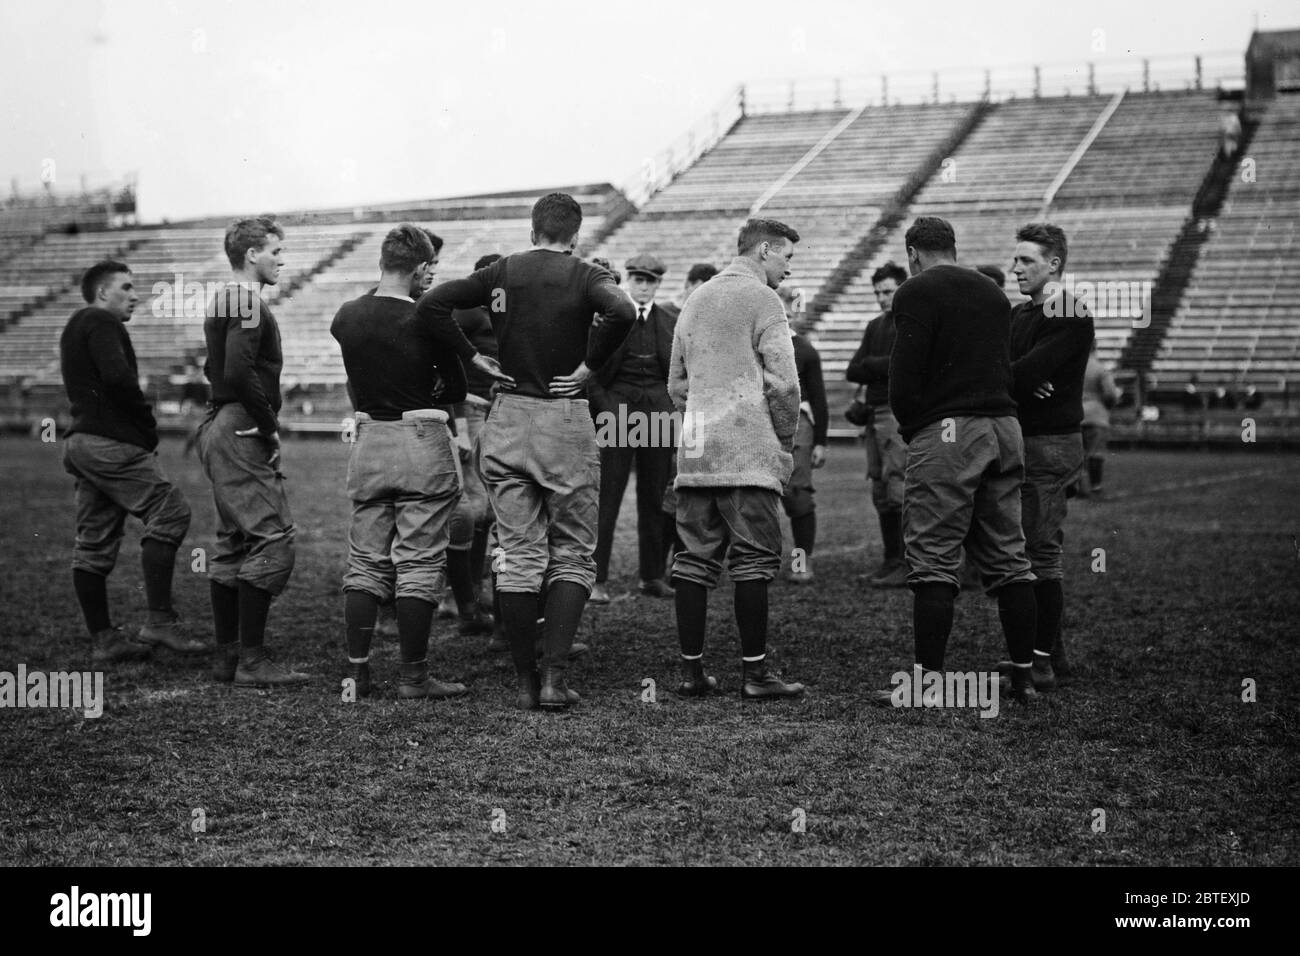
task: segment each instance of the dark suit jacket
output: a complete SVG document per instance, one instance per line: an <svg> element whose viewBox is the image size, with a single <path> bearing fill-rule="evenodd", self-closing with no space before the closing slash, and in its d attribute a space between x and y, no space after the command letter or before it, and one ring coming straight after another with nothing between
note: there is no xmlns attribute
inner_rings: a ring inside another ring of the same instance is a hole
<svg viewBox="0 0 1300 956"><path fill-rule="evenodd" d="M663 384L662 396L656 395L653 403L656 409L672 412L673 406L667 392L667 381L671 360L672 342L679 311L672 305L655 302L647 313L646 323L654 329L656 336L656 351ZM614 380L626 354L627 343L625 339L609 360L594 373L588 384L588 398L593 416L605 411L616 412L620 400L617 395L608 391Z"/></svg>

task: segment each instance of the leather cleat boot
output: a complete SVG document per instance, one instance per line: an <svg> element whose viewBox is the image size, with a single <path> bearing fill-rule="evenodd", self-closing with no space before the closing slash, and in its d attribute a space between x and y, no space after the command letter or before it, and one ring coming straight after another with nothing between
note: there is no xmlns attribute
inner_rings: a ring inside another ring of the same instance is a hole
<svg viewBox="0 0 1300 956"><path fill-rule="evenodd" d="M233 681L236 687L247 688L302 685L310 680L308 675L293 671L286 666L274 660L264 648L241 650Z"/></svg>
<svg viewBox="0 0 1300 956"><path fill-rule="evenodd" d="M237 641L229 644L215 644L211 675L216 682L229 683L234 680L239 661L239 650L240 646Z"/></svg>
<svg viewBox="0 0 1300 956"><path fill-rule="evenodd" d="M517 674L517 707L522 710L536 710L539 706L540 682L539 674L535 670Z"/></svg>
<svg viewBox="0 0 1300 956"><path fill-rule="evenodd" d="M468 612L460 615L460 621L458 627L458 633L462 636L479 636L493 633L495 628L495 621L491 614L474 605Z"/></svg>
<svg viewBox="0 0 1300 956"><path fill-rule="evenodd" d="M540 677L539 704L541 708L551 710L566 710L580 699L577 693L569 690L565 681L565 673L563 669L549 666L541 668Z"/></svg>
<svg viewBox="0 0 1300 956"><path fill-rule="evenodd" d="M605 584L599 582L594 584L588 598L587 603L600 605L609 604L611 600L608 590Z"/></svg>
<svg viewBox="0 0 1300 956"><path fill-rule="evenodd" d="M805 691L804 685L797 683L786 683L769 667L766 657L758 661L743 661L744 680L741 691L741 699L746 700L760 700L797 697Z"/></svg>
<svg viewBox="0 0 1300 956"><path fill-rule="evenodd" d="M676 695L683 697L699 697L706 696L719 688L715 677L705 674L701 658L694 660L682 660L682 681L676 689Z"/></svg>
<svg viewBox="0 0 1300 956"><path fill-rule="evenodd" d="M537 671L532 671L528 673L517 675L518 687L517 706L523 710L537 710L540 705L541 678ZM580 699L578 692L566 688L566 692L570 705L578 703Z"/></svg>
<svg viewBox="0 0 1300 956"><path fill-rule="evenodd" d="M1004 676L1000 682L1000 693L1008 695L1011 699L1026 707L1031 706L1039 700L1039 695L1034 687L1030 668L1014 668L1008 676Z"/></svg>
<svg viewBox="0 0 1300 956"><path fill-rule="evenodd" d="M1056 689L1058 685L1058 677L1055 672L1050 657L1035 652L1032 666L1030 670L1033 688L1039 692L1049 692ZM1013 675L1017 669L1011 660L1002 660L997 662L996 668L999 673L1005 675Z"/></svg>
<svg viewBox="0 0 1300 956"><path fill-rule="evenodd" d="M381 606L378 614L373 633L375 639L383 641L395 641L399 640L399 635L395 613L391 606Z"/></svg>
<svg viewBox="0 0 1300 956"><path fill-rule="evenodd" d="M181 654L198 654L208 652L209 646L205 642L188 636L180 619L177 615L170 621L154 623L147 623L142 626L136 639L140 642L155 646L162 646Z"/></svg>
<svg viewBox="0 0 1300 956"><path fill-rule="evenodd" d="M154 645L131 639L121 627L114 627L92 634L92 660L94 664L106 664L147 660L152 654Z"/></svg>
<svg viewBox="0 0 1300 956"><path fill-rule="evenodd" d="M405 699L445 699L463 695L468 691L464 684L440 681L429 676L427 660L413 663L400 663L399 670L398 696Z"/></svg>
<svg viewBox="0 0 1300 956"><path fill-rule="evenodd" d="M1059 685L1067 682L1072 676L1072 668L1068 660L1061 635L1059 633L1052 644L1050 655L1051 664Z"/></svg>
<svg viewBox="0 0 1300 956"><path fill-rule="evenodd" d="M354 681L355 691L357 699L369 697L372 691L371 674L369 661L358 663L349 663L348 677Z"/></svg>
<svg viewBox="0 0 1300 956"><path fill-rule="evenodd" d="M908 567L905 561L896 560L885 567L875 576L870 579L868 583L873 587L880 588L902 588L907 587Z"/></svg>
<svg viewBox="0 0 1300 956"><path fill-rule="evenodd" d="M648 581L641 581L638 587L639 593L644 596L666 599L670 599L674 598L675 593L674 589L662 580L656 579Z"/></svg>

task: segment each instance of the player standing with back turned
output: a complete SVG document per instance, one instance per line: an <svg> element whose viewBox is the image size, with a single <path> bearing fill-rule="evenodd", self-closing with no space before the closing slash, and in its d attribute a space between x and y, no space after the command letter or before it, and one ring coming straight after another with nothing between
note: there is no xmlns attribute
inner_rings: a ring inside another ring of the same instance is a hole
<svg viewBox="0 0 1300 956"><path fill-rule="evenodd" d="M573 256L582 220L581 206L568 194L551 193L538 200L532 210L531 250L502 258L466 278L438 285L421 299L418 309L434 321L450 320L453 309L488 308L496 334L501 368L514 385L496 398L479 439L479 467L496 516L501 554L496 564L501 611L518 678L518 703L521 708L565 709L578 698L564 681L568 655L595 577L594 553L598 518L599 458L594 425L584 393L587 380L614 353L635 320L635 308L607 271ZM546 585L542 660L539 673L536 646L539 596Z"/></svg>

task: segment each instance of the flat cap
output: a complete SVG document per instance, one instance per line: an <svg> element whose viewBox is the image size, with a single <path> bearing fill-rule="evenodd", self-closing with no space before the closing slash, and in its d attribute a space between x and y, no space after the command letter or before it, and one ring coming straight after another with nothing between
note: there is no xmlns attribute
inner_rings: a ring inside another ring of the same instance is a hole
<svg viewBox="0 0 1300 956"><path fill-rule="evenodd" d="M626 260L625 268L628 275L641 274L659 280L667 270L662 261L652 254L643 253Z"/></svg>

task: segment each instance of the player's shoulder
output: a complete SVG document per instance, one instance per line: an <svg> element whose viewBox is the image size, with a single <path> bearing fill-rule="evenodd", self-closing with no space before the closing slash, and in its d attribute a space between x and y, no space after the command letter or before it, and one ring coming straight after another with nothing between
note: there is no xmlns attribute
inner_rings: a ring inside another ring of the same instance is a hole
<svg viewBox="0 0 1300 956"><path fill-rule="evenodd" d="M100 325L124 326L120 319L112 313L102 307L91 305L87 305L74 312L68 321L68 326L93 327Z"/></svg>

